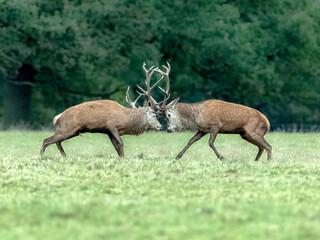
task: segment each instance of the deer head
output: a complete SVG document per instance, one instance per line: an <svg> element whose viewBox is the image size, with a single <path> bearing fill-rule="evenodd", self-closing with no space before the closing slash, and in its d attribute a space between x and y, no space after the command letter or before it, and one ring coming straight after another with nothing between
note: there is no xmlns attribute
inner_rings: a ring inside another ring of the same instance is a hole
<svg viewBox="0 0 320 240"><path fill-rule="evenodd" d="M176 108L176 106L179 100L179 98L177 98L164 107L164 114L167 121L167 130L169 133L181 128L182 124L180 115Z"/></svg>

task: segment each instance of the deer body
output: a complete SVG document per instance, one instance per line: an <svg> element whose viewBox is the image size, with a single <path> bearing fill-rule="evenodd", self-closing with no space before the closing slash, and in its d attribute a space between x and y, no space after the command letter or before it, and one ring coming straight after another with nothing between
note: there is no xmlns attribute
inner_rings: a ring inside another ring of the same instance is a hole
<svg viewBox="0 0 320 240"><path fill-rule="evenodd" d="M207 100L202 102L189 104L183 103L177 103L176 110L181 122L176 128L181 128L178 130L200 130L209 133L212 125L219 126L219 133L239 133L244 130L249 123L253 124L256 123L262 124L266 131L268 131L270 126L269 122L265 116L258 111L254 109L247 107L243 105L226 102L218 100Z"/></svg>
<svg viewBox="0 0 320 240"><path fill-rule="evenodd" d="M95 133L102 133L107 134L117 151L119 156L123 157L123 144L120 136L125 135L138 135L150 128L154 128L160 130L162 126L158 121L155 114L149 107L133 108L127 108L114 101L108 100L101 100L97 101L86 102L69 108L62 113L56 116L54 121L55 133L52 137L45 139L41 151L42 156L47 147L52 144L56 143L58 148L63 156L67 156L66 155L61 145L61 142L67 139L77 136L82 133L88 132Z"/></svg>
<svg viewBox="0 0 320 240"><path fill-rule="evenodd" d="M151 127L147 120L147 110L145 107L137 108L127 108L112 100L101 100L97 101L86 102L69 108L62 113L57 120L55 125L57 129L62 129L59 131L70 131L74 133L83 133L88 132L97 133L105 133L109 131L109 129L114 128L118 129L119 135L138 135L142 133L150 127Z"/></svg>
<svg viewBox="0 0 320 240"><path fill-rule="evenodd" d="M161 79L154 85L150 87L150 80L155 70L154 66L147 70L143 62L143 69L146 75L145 83L146 83L147 90L145 90L139 86L138 87L141 91L137 99L133 103L131 100L129 94L129 86L126 95L126 100L131 107L132 108L127 108L112 100L102 100L86 102L73 106L67 109L62 113L54 117L53 122L55 129L54 135L44 140L40 153L42 156L44 153L46 148L50 145L55 143L63 156L66 156L61 144L61 142L86 132L107 134L120 157L124 157L123 148L123 143L120 136L125 135L138 135L151 128L158 130L160 130L162 127L157 118L156 112L159 111L159 107L155 100L151 97L151 90L158 84ZM144 95L147 96L149 106L138 108L135 106L139 98Z"/></svg>
<svg viewBox="0 0 320 240"><path fill-rule="evenodd" d="M219 159L222 158L213 143L218 133L228 134L226 133L240 134L242 138L255 145L258 146L259 150L256 160L259 159L264 149L267 151L269 160L271 157L271 146L265 141L264 136L269 130L270 126L268 119L263 114L256 110L246 106L217 100L207 100L202 102L190 104L182 103L178 103L178 100L175 100L165 107L165 113L168 124L167 129L169 133L176 130L181 131L186 130L197 131L196 135L192 138L184 149L180 152L176 158L177 159L181 158L185 151L196 141L208 133L210 133L209 145L214 151Z"/></svg>

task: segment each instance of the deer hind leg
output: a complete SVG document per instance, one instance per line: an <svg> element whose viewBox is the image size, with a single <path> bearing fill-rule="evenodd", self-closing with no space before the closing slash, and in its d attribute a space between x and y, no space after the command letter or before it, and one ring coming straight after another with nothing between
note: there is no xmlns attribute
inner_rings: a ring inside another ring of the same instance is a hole
<svg viewBox="0 0 320 240"><path fill-rule="evenodd" d="M42 146L40 153L40 154L42 157L44 153L46 149L46 148L52 144L56 143L58 148L63 156L65 155L64 151L61 145L61 142L66 139L67 139L66 137L60 134L56 134L56 132L54 135L44 140Z"/></svg>
<svg viewBox="0 0 320 240"><path fill-rule="evenodd" d="M262 138L263 143L265 147L265 149L267 152L267 157L268 155L267 159L269 160L271 159L272 147L264 138L262 135L261 139Z"/></svg>
<svg viewBox="0 0 320 240"><path fill-rule="evenodd" d="M217 150L215 146L214 147L214 142L219 131L219 128L217 127L212 127L210 132L209 145L212 148L219 160L222 160L223 158Z"/></svg>
<svg viewBox="0 0 320 240"><path fill-rule="evenodd" d="M62 149L61 141L59 142L57 142L56 145L58 148L60 152L63 157L66 157L66 154L63 148Z"/></svg>
<svg viewBox="0 0 320 240"><path fill-rule="evenodd" d="M118 129L115 128L113 129L108 130L110 131L109 137L119 156L120 157L124 157L123 144L123 142L119 134Z"/></svg>
<svg viewBox="0 0 320 240"><path fill-rule="evenodd" d="M263 150L265 150L267 151L268 159L269 161L271 158L271 153L272 149L271 145L266 142L263 136L261 136L255 133L250 133L250 135L247 131L244 135L241 135L242 138L247 141L257 146L259 149L258 153L255 159L257 162L261 156L263 152Z"/></svg>
<svg viewBox="0 0 320 240"><path fill-rule="evenodd" d="M186 151L193 143L197 141L205 135L207 134L207 133L200 131L198 131L189 141L188 143L181 152L177 155L175 159L177 160L181 158L182 156Z"/></svg>

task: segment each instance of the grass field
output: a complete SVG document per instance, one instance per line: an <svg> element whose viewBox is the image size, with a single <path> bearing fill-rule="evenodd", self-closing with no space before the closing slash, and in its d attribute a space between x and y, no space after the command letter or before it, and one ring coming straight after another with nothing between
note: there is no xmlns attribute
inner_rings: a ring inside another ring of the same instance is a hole
<svg viewBox="0 0 320 240"><path fill-rule="evenodd" d="M208 135L193 145L178 162L174 158L191 137L193 133L149 133L139 136L123 136L125 158L119 159L107 136L98 134L87 134L62 143L69 158L62 158L56 146L49 146L43 159L38 156L43 138L51 136L50 132L11 132L0 132L0 239L50 239L181 239L289 239L320 239L320 134L270 133L265 137L273 147L273 160L267 161L265 152L258 162L253 161L258 149L235 135L218 135L215 146L225 158L224 162L219 162L207 143Z"/></svg>

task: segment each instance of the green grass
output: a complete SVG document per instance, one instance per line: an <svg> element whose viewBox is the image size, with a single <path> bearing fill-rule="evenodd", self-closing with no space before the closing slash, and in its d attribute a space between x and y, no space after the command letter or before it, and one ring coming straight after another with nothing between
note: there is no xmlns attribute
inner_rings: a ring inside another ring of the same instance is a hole
<svg viewBox="0 0 320 240"><path fill-rule="evenodd" d="M178 162L174 158L191 137L193 133L149 133L139 136L123 136L125 159L118 158L107 136L98 134L87 134L62 143L69 158L62 158L56 146L49 146L42 160L39 156L42 140L52 134L48 132L11 132L0 132L0 239L118 239L244 239L320 239L320 134L269 133L266 138L273 147L273 160L267 161L265 152L258 162L253 161L257 152L256 147L244 141L238 135L218 135L215 146L226 159L220 163L208 145L208 135L193 145Z"/></svg>

